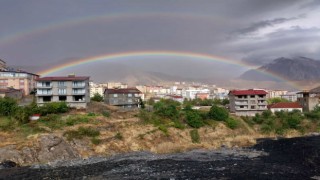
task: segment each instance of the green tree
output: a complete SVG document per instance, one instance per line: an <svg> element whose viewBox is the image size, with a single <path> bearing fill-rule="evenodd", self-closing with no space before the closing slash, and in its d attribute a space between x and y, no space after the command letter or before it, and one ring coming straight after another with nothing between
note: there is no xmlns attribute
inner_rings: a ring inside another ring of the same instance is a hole
<svg viewBox="0 0 320 180"><path fill-rule="evenodd" d="M101 102L103 101L103 95L102 97L99 93L95 93L93 97L91 99L92 101Z"/></svg>
<svg viewBox="0 0 320 180"><path fill-rule="evenodd" d="M205 125L204 124L204 123L201 116L199 112L194 110L190 110L186 112L186 120L188 125L195 128L199 128Z"/></svg>
<svg viewBox="0 0 320 180"><path fill-rule="evenodd" d="M0 97L0 115L5 116L14 116L15 112L18 107L18 105L16 101L16 100L7 97L3 98Z"/></svg>
<svg viewBox="0 0 320 180"><path fill-rule="evenodd" d="M283 98L275 97L276 98L271 98L267 99L267 103L269 104L272 104L282 102L290 102L288 100Z"/></svg>
<svg viewBox="0 0 320 180"><path fill-rule="evenodd" d="M208 112L208 117L215 120L222 121L226 121L228 119L229 115L229 113L225 108L217 106L218 105L213 105L210 109L209 114Z"/></svg>

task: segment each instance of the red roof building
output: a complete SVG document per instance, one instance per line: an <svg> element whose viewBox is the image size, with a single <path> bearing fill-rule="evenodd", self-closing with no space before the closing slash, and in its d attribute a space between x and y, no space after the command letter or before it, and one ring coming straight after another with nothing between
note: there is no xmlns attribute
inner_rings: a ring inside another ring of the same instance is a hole
<svg viewBox="0 0 320 180"><path fill-rule="evenodd" d="M238 96L239 95L267 95L268 93L266 91L262 90L256 90L250 89L248 90L232 90L228 93L230 94Z"/></svg>
<svg viewBox="0 0 320 180"><path fill-rule="evenodd" d="M302 112L303 108L299 103L295 102L278 102L280 103L276 103L269 105L268 104L268 109L272 111L273 113L279 111L285 111L290 112L294 110L298 110Z"/></svg>
<svg viewBox="0 0 320 180"><path fill-rule="evenodd" d="M83 81L88 80L91 78L87 76L56 76L54 77L48 77L36 78L36 81Z"/></svg>

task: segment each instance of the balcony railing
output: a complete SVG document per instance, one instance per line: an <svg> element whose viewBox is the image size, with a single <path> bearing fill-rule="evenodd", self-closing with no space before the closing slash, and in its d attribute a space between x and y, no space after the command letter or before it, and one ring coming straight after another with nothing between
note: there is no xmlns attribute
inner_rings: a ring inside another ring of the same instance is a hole
<svg viewBox="0 0 320 180"><path fill-rule="evenodd" d="M44 85L38 84L35 86L38 88L52 88L52 84L48 85Z"/></svg>

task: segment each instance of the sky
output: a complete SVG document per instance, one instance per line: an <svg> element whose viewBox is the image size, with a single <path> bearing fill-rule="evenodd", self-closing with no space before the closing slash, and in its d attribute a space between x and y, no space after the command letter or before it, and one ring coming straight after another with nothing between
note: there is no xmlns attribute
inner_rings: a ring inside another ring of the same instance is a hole
<svg viewBox="0 0 320 180"><path fill-rule="evenodd" d="M6 61L10 65L43 69L70 61L106 54L119 53L134 51L179 51L220 56L234 61L250 63L255 66L266 64L279 57L287 57L302 56L320 60L320 0L180 0L42 0L0 0L0 58ZM197 59L187 59L174 57L170 59L166 57L159 57L154 61L150 61L144 58L132 59L123 59L120 63L130 66L137 66L148 71L158 71L173 75L208 76L221 75L227 71L228 76L236 76L244 72L246 68L218 63L201 61L197 71L192 73L183 71L196 66ZM84 66L70 68L69 71L78 71L95 74ZM95 65L100 67L107 66L106 61ZM164 61L169 66L162 66ZM176 70L169 67L177 67ZM135 59L138 64L133 63Z"/></svg>

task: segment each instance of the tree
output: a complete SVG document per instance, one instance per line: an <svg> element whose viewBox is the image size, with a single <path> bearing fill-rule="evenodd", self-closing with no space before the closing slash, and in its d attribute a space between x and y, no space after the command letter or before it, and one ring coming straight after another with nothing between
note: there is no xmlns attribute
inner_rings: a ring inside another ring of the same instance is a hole
<svg viewBox="0 0 320 180"><path fill-rule="evenodd" d="M218 105L213 105L210 109L209 114L208 112L208 117L215 120L222 121L226 121L229 117L229 113L225 108L217 106Z"/></svg>
<svg viewBox="0 0 320 180"><path fill-rule="evenodd" d="M267 99L268 104L272 104L282 102L290 102L288 100L283 98L277 97L273 98L271 98Z"/></svg>
<svg viewBox="0 0 320 180"><path fill-rule="evenodd" d="M95 93L93 97L91 99L92 101L101 102L103 101L103 95L102 97L99 93Z"/></svg>
<svg viewBox="0 0 320 180"><path fill-rule="evenodd" d="M203 126L204 126L204 121L203 123L202 118L200 114L201 113L197 113L199 112L194 110L190 110L186 112L186 118L188 125L195 128L199 128Z"/></svg>

